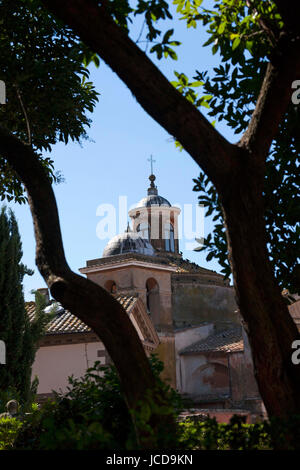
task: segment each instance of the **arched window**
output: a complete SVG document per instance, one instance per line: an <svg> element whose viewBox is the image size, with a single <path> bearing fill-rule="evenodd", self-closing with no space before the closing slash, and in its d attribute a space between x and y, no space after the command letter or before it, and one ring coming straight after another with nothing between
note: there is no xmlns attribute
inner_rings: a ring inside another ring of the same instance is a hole
<svg viewBox="0 0 300 470"><path fill-rule="evenodd" d="M104 286L105 289L112 294L115 294L117 290L117 288L116 284L113 280L110 280L106 281L106 282Z"/></svg>
<svg viewBox="0 0 300 470"><path fill-rule="evenodd" d="M166 224L165 226L164 233L165 245L165 249L166 251L175 252L174 230L174 228L172 224Z"/></svg>
<svg viewBox="0 0 300 470"><path fill-rule="evenodd" d="M139 231L143 239L149 240L150 238L149 228L149 224L146 222L142 222L137 226L136 230L138 233Z"/></svg>

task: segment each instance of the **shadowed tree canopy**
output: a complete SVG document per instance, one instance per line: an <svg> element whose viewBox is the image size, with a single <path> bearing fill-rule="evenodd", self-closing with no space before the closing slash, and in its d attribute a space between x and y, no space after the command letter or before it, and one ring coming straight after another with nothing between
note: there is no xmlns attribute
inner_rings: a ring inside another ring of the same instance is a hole
<svg viewBox="0 0 300 470"><path fill-rule="evenodd" d="M42 163L52 179L56 178L51 158L42 156L42 150L51 150L52 145L59 141L67 143L70 139L78 142L88 138L86 130L91 124L86 112L92 112L98 99L98 94L89 80L89 71L83 64L83 58L91 56L88 48L81 43L71 29L63 25L61 21L55 19L36 1L23 0L16 2L0 0L1 31L0 38L0 79L4 81L6 86L7 104L0 107L0 122L2 126L38 152ZM0 152L0 166L2 170L0 178L0 196L9 200L14 199L18 202L25 202L24 192L21 183L7 163L4 155Z"/></svg>
<svg viewBox="0 0 300 470"><path fill-rule="evenodd" d="M237 36L230 38L231 53L237 49L242 41L243 26L249 24L256 36L262 31L271 36L269 49L259 54L267 61L262 82L258 86L250 119L238 143L233 145L225 139L196 107L209 104L209 97L201 97L199 103L194 102L193 92L171 83L167 79L139 46L139 41L133 42L129 35L131 18L143 14L145 38L155 56L176 58L174 47L179 43L172 39L173 29L161 34L156 22L171 17L168 3L160 0L145 1L139 0L134 10L126 0L99 1L93 0L44 0L43 4L77 34L79 40L105 61L128 87L144 110L178 141L199 165L216 190L224 220L230 265L233 273L236 297L250 339L260 392L270 415L285 416L300 412L300 379L299 368L291 362L291 343L300 336L290 316L275 279L267 248L264 190L267 158L291 101L293 81L300 78L300 36L297 18L300 8L298 1L293 0L288 3L281 0L263 2L227 0L215 2L225 11L234 13L227 21L238 28ZM168 426L173 425L163 396L157 388L142 347L135 331L120 305L104 290L70 270L65 259L55 200L48 176L36 152L9 129L1 126L0 152L26 187L34 222L37 251L36 259L38 267L51 290L53 296L99 334L115 364L121 377L128 405L133 411L134 420L141 445L152 447L166 444ZM193 24L202 10L202 0L175 0L179 13ZM215 24L221 37L227 27L220 21ZM29 4L38 10L39 4L34 1ZM184 79L179 73L178 80Z"/></svg>
<svg viewBox="0 0 300 470"><path fill-rule="evenodd" d="M0 191L2 198L13 199L17 202L25 202L27 197L33 218L36 242L36 264L57 301L91 327L103 342L120 375L127 404L130 409L139 445L145 447L168 446L171 434L167 431L174 426L173 410L168 405L168 399L154 376L139 337L125 310L112 296L99 286L71 271L65 258L55 198L51 185L56 178L51 160L42 154L42 150L50 150L52 145L59 141L67 142L71 139L79 142L87 137L86 128L90 123L86 113L93 111L98 95L88 79L89 73L86 67L91 60L99 64L97 56L61 21L54 18L37 0L22 0L16 4L4 0L0 0L1 25L0 42L1 65L0 70L0 79L6 83L7 103L0 108L0 166L1 170Z"/></svg>
<svg viewBox="0 0 300 470"><path fill-rule="evenodd" d="M212 30L216 29L220 38L224 36L229 55L244 49L251 55L251 49L266 62L262 80L258 80L255 97L239 141L235 145L228 142L197 109L197 105L208 105L209 99L205 97L195 104L192 92L182 93L182 86L171 84L143 50L139 49L139 41L133 42L128 35L131 18L140 14L144 15L146 40L150 42L155 41L150 50L159 57L166 56L177 57L170 49L176 45L172 39L173 29L162 35L156 21L171 17L168 3L160 0L147 2L138 0L135 10L125 1L68 0L62 4L58 1L43 0L44 4L74 30L85 43L104 60L128 87L144 110L178 141L199 165L217 192L224 222L229 260L234 279L236 297L250 341L259 388L268 411L272 415L286 416L300 411L300 371L291 361L291 344L300 336L283 300L279 286L274 277L274 268L269 259L264 192L267 162L274 141L283 123L292 98L293 84L300 76L300 38L299 25L296 19L300 12L299 1L268 0L261 2L254 0L219 0L214 3L218 14L208 13L215 19L211 23ZM199 18L206 24L210 22L206 15L205 4L200 0L175 0L179 14L185 18L192 27ZM263 48L256 51L253 37L261 35ZM214 37L213 53L220 46ZM226 38L226 28L232 29L232 35ZM195 64L195 70L199 69L199 64ZM264 50L267 41L270 45ZM247 37L249 31L253 38Z"/></svg>
<svg viewBox="0 0 300 470"><path fill-rule="evenodd" d="M210 110L207 114L218 121L224 121L239 135L247 129L263 81L272 47L282 25L274 3L269 3L272 12L264 10L262 4L256 6L260 21L253 21L253 16L245 14L245 4L235 1L235 8L229 8L230 1L224 9L222 3L217 3L215 9L196 12L191 9L180 10L181 15L187 22L188 26L195 26L205 23L210 36L205 45L212 45L212 53L221 52L222 64L214 69L212 74L196 71L192 85L202 86ZM266 161L264 189L265 219L268 241L267 245L276 278L280 286L296 293L299 285L300 226L299 181L300 130L300 107L290 101L271 146ZM207 216L213 215L215 224L213 232L206 237L204 246L195 251L208 250L207 260L217 258L226 277L231 274L226 239L226 235L220 199L215 188L207 176L202 172L195 181L194 191L200 191L199 202L207 208ZM184 92L189 93L195 104L203 98L197 96L195 86L189 85L189 79L180 73L180 80L174 83L178 88L185 79Z"/></svg>

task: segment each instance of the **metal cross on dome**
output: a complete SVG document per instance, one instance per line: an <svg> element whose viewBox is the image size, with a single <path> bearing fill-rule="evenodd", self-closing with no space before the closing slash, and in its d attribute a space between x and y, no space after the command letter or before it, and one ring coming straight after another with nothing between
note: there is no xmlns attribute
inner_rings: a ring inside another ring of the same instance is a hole
<svg viewBox="0 0 300 470"><path fill-rule="evenodd" d="M150 158L146 159L151 163L151 176L153 173L153 162L156 162L156 160L154 160L152 155L151 154Z"/></svg>

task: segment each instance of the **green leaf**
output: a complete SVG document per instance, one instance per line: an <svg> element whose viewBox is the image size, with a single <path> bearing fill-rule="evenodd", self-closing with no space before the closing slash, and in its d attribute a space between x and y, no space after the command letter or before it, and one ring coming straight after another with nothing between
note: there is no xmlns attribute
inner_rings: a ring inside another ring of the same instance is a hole
<svg viewBox="0 0 300 470"><path fill-rule="evenodd" d="M238 36L237 38L235 38L232 45L232 50L234 51L240 44L241 40Z"/></svg>
<svg viewBox="0 0 300 470"><path fill-rule="evenodd" d="M221 35L224 31L226 27L226 22L223 21L220 25L217 32Z"/></svg>

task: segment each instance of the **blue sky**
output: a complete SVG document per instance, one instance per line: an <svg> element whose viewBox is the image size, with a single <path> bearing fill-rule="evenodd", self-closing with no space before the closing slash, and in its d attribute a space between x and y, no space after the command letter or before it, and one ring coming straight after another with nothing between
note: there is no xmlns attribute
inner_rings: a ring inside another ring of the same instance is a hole
<svg viewBox="0 0 300 470"><path fill-rule="evenodd" d="M127 196L129 207L146 195L146 191L149 184L150 165L147 160L151 153L155 159L154 170L159 193L173 203L197 205L197 193L192 191L193 183L192 179L198 176L199 168L187 153L176 148L170 136L151 118L145 113L131 93L116 75L101 61L100 66L97 70L92 64L90 77L100 95L96 110L91 116L92 124L88 133L92 141L84 141L82 146L71 143L67 145L60 143L53 147L51 154L57 170L62 172L66 182L54 187L57 201L66 256L70 266L76 272L85 265L86 260L101 257L103 249L108 240L100 240L96 234L96 228L100 218L96 214L97 207L104 203L113 204L117 209L119 196ZM202 28L196 30L188 29L183 21L173 21L171 26L177 31L173 38L181 41L182 45L177 48L178 61L167 60L155 61L153 54L151 57L170 80L174 79L173 71L183 72L191 78L196 70L210 70L220 62L219 55L212 56L210 47L201 47L207 38ZM10 203L18 220L23 246L23 262L35 271L34 276L24 278L24 292L26 301L32 299L31 290L46 286L35 265L35 243L30 212L28 206L21 206ZM206 262L205 254L187 250L182 245L183 256L207 268L221 271L216 261ZM237 140L225 126L216 126L231 142ZM212 224L210 220L205 220L205 235L211 230ZM132 36L137 37L137 27Z"/></svg>

